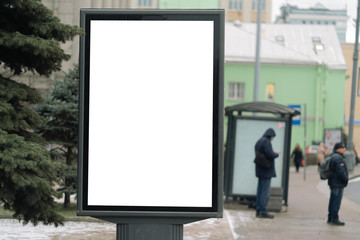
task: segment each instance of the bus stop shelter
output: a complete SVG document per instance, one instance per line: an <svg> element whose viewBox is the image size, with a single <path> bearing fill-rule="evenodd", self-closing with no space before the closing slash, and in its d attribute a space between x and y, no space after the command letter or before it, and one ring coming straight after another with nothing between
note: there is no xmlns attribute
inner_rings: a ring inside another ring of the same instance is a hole
<svg viewBox="0 0 360 240"><path fill-rule="evenodd" d="M273 149L279 151L280 155L275 161L276 178L272 178L271 185L272 190L275 189L280 190L280 205L288 205L288 187L290 159L291 136L292 118L301 113L297 110L280 104L269 102L248 102L224 108L227 119L227 132L225 150L225 163L224 168L225 172L224 179L224 189L226 200L232 197L235 199L245 200L248 204L253 204L256 198L257 180L255 173L255 166L254 162L255 154L254 146L257 141L264 133L268 128L272 128L276 131L276 136L272 143Z"/></svg>

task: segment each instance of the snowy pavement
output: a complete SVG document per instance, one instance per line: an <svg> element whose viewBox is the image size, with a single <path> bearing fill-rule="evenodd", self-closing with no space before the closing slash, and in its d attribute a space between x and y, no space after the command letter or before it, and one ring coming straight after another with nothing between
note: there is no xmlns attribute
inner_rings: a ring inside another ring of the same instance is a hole
<svg viewBox="0 0 360 240"><path fill-rule="evenodd" d="M36 240L82 240L88 239L95 240L114 240L116 237L116 225L108 223L86 222L66 222L64 226L54 227L53 225L47 226L40 224L35 227L31 224L24 225L18 221L13 219L0 219L0 240L20 240L18 239L27 240L27 239Z"/></svg>

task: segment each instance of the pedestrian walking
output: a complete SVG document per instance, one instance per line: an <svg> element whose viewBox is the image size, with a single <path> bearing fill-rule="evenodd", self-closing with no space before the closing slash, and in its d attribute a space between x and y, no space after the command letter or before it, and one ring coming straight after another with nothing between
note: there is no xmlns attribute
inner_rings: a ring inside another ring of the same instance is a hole
<svg viewBox="0 0 360 240"><path fill-rule="evenodd" d="M327 149L325 147L324 143L320 143L319 147L318 148L316 157L317 159L317 164L318 166L324 161L325 157L327 154Z"/></svg>
<svg viewBox="0 0 360 240"><path fill-rule="evenodd" d="M302 150L299 145L300 144L296 144L296 145L293 151L292 150L291 159L292 157L294 159L294 163L296 168L296 172L299 172L299 168L301 165L303 159Z"/></svg>
<svg viewBox="0 0 360 240"><path fill-rule="evenodd" d="M279 156L279 152L273 151L271 142L276 136L275 132L272 128L268 128L265 132L261 138L256 142L255 147L255 154L257 150L264 155L271 162L270 167L263 167L256 163L256 177L258 178L258 182L256 200L256 217L263 218L268 218L270 219L275 217L269 214L268 213L267 207L270 196L270 192L271 178L276 176L274 160Z"/></svg>
<svg viewBox="0 0 360 240"><path fill-rule="evenodd" d="M330 188L330 196L328 210L328 219L327 223L338 226L343 226L346 224L340 221L338 213L340 208L343 195L344 188L348 185L348 173L345 161L344 160L344 155L346 151L345 145L341 142L334 145L333 154L331 155L330 166L330 170L334 173L328 180L328 184Z"/></svg>

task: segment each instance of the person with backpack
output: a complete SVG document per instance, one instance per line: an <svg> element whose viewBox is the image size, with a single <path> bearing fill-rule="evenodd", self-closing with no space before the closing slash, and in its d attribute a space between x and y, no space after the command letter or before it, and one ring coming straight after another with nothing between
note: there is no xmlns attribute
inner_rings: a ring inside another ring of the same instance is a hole
<svg viewBox="0 0 360 240"><path fill-rule="evenodd" d="M262 166L256 162L256 177L258 177L258 182L256 200L256 217L261 218L266 218L271 219L275 216L268 214L267 206L270 196L270 192L271 178L276 177L274 160L279 156L279 152L273 151L271 142L276 136L275 132L272 128L268 128L265 132L261 138L256 142L255 147L255 153L258 151L263 154L264 154L266 158L270 161L270 166Z"/></svg>
<svg viewBox="0 0 360 240"><path fill-rule="evenodd" d="M327 223L333 225L339 226L343 226L346 224L340 221L338 213L339 211L343 195L344 188L347 186L349 178L348 177L348 173L345 161L344 160L344 155L346 151L346 147L343 143L339 142L334 145L333 154L331 155L329 167L332 173L332 174L328 179L328 184L330 188L330 196L328 210L328 218Z"/></svg>

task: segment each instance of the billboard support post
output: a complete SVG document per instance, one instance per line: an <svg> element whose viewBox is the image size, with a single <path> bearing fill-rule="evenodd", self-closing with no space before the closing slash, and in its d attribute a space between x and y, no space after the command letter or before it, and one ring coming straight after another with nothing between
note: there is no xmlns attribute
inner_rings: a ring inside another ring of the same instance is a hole
<svg viewBox="0 0 360 240"><path fill-rule="evenodd" d="M117 224L117 240L149 240L147 239L154 240L183 240L183 224L156 224L158 225L150 224Z"/></svg>
<svg viewBox="0 0 360 240"><path fill-rule="evenodd" d="M79 146L77 212L77 216L88 216L115 223L117 227L117 239L126 240L183 240L183 224L210 218L221 218L223 214L223 146L224 112L224 10L134 10L112 9L80 9L80 25L85 31L85 35L80 37L79 125Z"/></svg>

